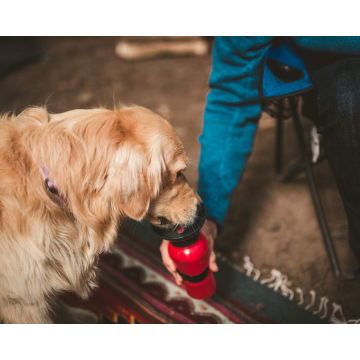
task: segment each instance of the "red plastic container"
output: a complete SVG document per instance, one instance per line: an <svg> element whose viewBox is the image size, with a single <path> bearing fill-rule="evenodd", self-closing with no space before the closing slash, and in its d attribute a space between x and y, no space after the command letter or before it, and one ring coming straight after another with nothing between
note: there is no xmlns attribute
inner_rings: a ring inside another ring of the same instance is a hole
<svg viewBox="0 0 360 360"><path fill-rule="evenodd" d="M216 283L213 274L209 269L209 251L207 241L202 233L198 232L180 242L170 242L168 248L170 257L172 258L176 265L179 273L183 278L185 287L189 295L190 296L196 299L204 299L212 295L216 288Z"/></svg>
<svg viewBox="0 0 360 360"><path fill-rule="evenodd" d="M179 227L171 230L154 226L152 226L155 232L163 238L169 241L168 249L170 256L176 264L178 273L182 276L186 290L190 296L196 299L204 299L212 295L216 289L216 283L213 274L209 269L209 259L210 255L206 238L200 231L206 219L204 206L202 203L198 208L195 223L187 227Z"/></svg>
<svg viewBox="0 0 360 360"><path fill-rule="evenodd" d="M195 299L205 299L211 296L215 292L216 288L216 282L213 274L209 269L207 277L202 281L197 283L193 283L188 281L184 281L184 284L187 292L189 296Z"/></svg>

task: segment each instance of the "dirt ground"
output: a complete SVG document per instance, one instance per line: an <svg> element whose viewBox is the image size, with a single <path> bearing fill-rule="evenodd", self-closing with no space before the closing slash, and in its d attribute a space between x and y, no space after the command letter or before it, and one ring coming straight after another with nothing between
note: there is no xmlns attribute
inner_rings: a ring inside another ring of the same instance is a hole
<svg viewBox="0 0 360 360"><path fill-rule="evenodd" d="M208 86L208 79L211 69L211 56L201 57L168 58L129 63L116 57L114 51L115 45L119 38L37 38L33 43L38 49L47 51L48 55L42 60L15 70L0 79L0 108L2 112L14 110L19 111L27 106L47 103L50 112L61 112L77 108L91 108L100 104L111 106L115 102L139 104L161 114L169 120L183 141L191 161L187 176L192 185L196 186L198 174L197 169L200 148L198 140L202 127L202 120ZM306 302L310 300L308 293L312 288L317 293L317 309L320 296L328 296L330 300L342 305L345 315L349 319L360 318L360 277L350 281L338 281L333 274L325 251L305 176L301 175L291 182L284 183L276 180L274 169L274 121L265 115L260 122L254 151L250 159L242 180L234 194L224 230L217 240L217 248L239 266L243 265L243 256L249 255L256 268L261 270L263 278L269 277L271 269L275 268L288 275L293 288L299 287L304 291ZM348 271L354 268L355 262L347 241L347 221L339 195L327 162L323 162L315 168L315 174L342 269ZM291 123L286 122L285 163L299 156ZM2 49L0 67L12 61L11 52Z"/></svg>

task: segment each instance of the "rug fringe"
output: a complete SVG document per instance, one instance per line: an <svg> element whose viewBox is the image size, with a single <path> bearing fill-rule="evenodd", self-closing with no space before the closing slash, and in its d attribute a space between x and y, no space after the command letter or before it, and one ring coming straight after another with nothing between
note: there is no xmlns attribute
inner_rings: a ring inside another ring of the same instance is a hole
<svg viewBox="0 0 360 360"><path fill-rule="evenodd" d="M303 292L300 288L296 288L296 292L299 294L300 300L298 303L298 305L302 305L304 303L304 299Z"/></svg>
<svg viewBox="0 0 360 360"><path fill-rule="evenodd" d="M271 269L271 278L260 280L260 284L267 284L268 288L273 288L276 292L280 291L283 296L287 297L291 300L294 300L294 294L298 292L300 300L299 299L298 305L304 305L304 297L303 292L300 288L296 288L294 293L294 291L289 288L290 284L288 280L288 276L275 269ZM342 306L333 302L332 304L333 310L329 318L329 322L336 324L345 324L349 323L356 324L360 324L360 319L352 320L347 320L343 313ZM260 270L256 269L251 261L249 256L244 256L244 267L247 276L252 277L256 281L260 278L261 274ZM328 309L327 305L330 300L327 296L321 297L318 310L312 312L317 315L322 319L328 318ZM308 310L316 304L316 293L314 290L310 290L311 301L304 309ZM340 315L340 318L336 315Z"/></svg>
<svg viewBox="0 0 360 360"><path fill-rule="evenodd" d="M309 294L311 298L310 302L305 306L304 293L298 286L294 291L288 287L291 285L287 275L283 274L278 270L274 269L271 270L271 275L269 278L260 280L261 275L261 271L255 268L254 264L251 261L249 256L244 256L244 262L243 269L230 263L231 266L240 271L245 273L248 277L251 277L254 281L258 281L262 284L266 285L271 288L276 292L280 292L283 296L287 297L291 300L295 300L295 293L298 293L299 301L296 303L300 306L303 305L308 312L315 305L316 301L316 292L310 289ZM335 324L360 324L360 319L347 320L343 313L342 306L332 301L332 311L330 315L328 313L328 304L330 300L327 296L320 297L319 308L311 312L323 319L328 318L329 322ZM229 261L226 257L219 253L215 254L222 260Z"/></svg>
<svg viewBox="0 0 360 360"><path fill-rule="evenodd" d="M316 292L314 290L310 290L309 295L310 293L311 299L311 300L310 304L305 307L305 310L309 310L315 303L316 299Z"/></svg>

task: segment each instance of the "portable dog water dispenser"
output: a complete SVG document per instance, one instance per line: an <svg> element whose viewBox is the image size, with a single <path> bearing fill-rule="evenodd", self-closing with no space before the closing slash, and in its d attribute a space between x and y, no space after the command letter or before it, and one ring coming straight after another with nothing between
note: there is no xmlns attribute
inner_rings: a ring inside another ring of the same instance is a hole
<svg viewBox="0 0 360 360"><path fill-rule="evenodd" d="M187 227L178 227L173 230L152 226L155 232L164 239L169 241L168 251L170 256L175 263L179 274L183 278L185 287L188 295L195 299L203 299L207 298L213 294L216 288L216 283L213 274L209 268L209 260L210 254L206 238L200 231L206 219L203 205L198 211L195 223Z"/></svg>

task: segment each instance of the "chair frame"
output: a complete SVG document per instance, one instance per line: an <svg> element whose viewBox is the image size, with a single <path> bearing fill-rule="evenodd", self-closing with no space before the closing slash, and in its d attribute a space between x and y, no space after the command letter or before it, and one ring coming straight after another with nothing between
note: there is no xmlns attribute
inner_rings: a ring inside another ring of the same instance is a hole
<svg viewBox="0 0 360 360"><path fill-rule="evenodd" d="M283 169L282 159L283 157L283 122L285 119L283 116L282 105L283 107L282 100L280 100L276 119L277 123L276 128L275 153L275 169L277 174L282 176L282 180L289 180L302 171L305 171L307 178L310 191L319 224L327 253L334 273L337 278L341 278L341 274L339 264L329 229L317 188L316 183L312 169L312 163L309 157L306 145L303 128L301 124L297 97L293 96L288 98L290 105L291 115L300 152L301 160L294 165L286 169ZM318 160L322 160L326 157L322 157Z"/></svg>

